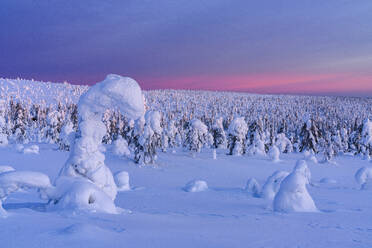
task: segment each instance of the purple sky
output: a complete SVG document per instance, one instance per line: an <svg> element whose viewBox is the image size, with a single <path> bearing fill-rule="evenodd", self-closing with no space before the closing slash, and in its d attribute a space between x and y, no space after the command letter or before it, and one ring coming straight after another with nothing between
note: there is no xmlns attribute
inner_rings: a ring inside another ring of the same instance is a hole
<svg viewBox="0 0 372 248"><path fill-rule="evenodd" d="M47 81L66 81L76 84L91 84L103 80L106 74L113 73L134 77L144 89L171 88L230 90L254 92L348 95L372 95L372 0L233 0L120 0L115 1L89 0L50 0L46 1L28 0L0 0L0 77L14 78L19 77Z"/></svg>

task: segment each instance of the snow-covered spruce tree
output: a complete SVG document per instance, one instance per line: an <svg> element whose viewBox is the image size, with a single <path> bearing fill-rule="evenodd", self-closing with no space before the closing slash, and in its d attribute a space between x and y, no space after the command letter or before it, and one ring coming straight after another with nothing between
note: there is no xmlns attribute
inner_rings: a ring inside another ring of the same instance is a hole
<svg viewBox="0 0 372 248"><path fill-rule="evenodd" d="M245 146L246 136L248 129L247 125L243 117L236 117L230 124L228 130L228 143L229 155L241 155L245 153Z"/></svg>
<svg viewBox="0 0 372 248"><path fill-rule="evenodd" d="M139 139L139 143L143 148L143 162L146 164L153 164L157 158L157 154L156 149L161 147L162 143L162 129L160 125L161 121L161 116L160 112L156 111L148 111L145 116L146 123L145 124L143 133Z"/></svg>
<svg viewBox="0 0 372 248"><path fill-rule="evenodd" d="M364 154L365 157L368 158L372 155L372 123L368 118L364 120L363 125L361 137L361 149Z"/></svg>
<svg viewBox="0 0 372 248"><path fill-rule="evenodd" d="M144 109L142 94L139 85L132 79L123 77L116 75L108 75L105 80L93 86L80 98L78 106L79 110L79 123L77 135L69 157L64 166L61 170L56 181L56 190L50 193L51 204L57 206L72 206L90 209L94 207L96 211L103 211L113 213L117 212L113 202L117 193L117 187L110 169L104 163L105 157L103 153L102 139L106 132L106 128L102 121L102 116L106 109L116 107L131 118L136 119L143 115Z"/></svg>
<svg viewBox="0 0 372 248"><path fill-rule="evenodd" d="M144 116L141 116L140 118L136 120L134 127L132 141L129 145L134 154L134 162L138 164L140 164L144 163L143 158L144 147L143 146L141 140L141 138L144 132L145 120Z"/></svg>
<svg viewBox="0 0 372 248"><path fill-rule="evenodd" d="M321 137L321 133L318 128L314 120L307 116L304 119L304 123L300 133L300 137L301 141L299 149L300 153L301 152L308 150L308 151L312 150L314 153L318 153L318 149L317 144L319 140Z"/></svg>
<svg viewBox="0 0 372 248"><path fill-rule="evenodd" d="M0 101L0 147L3 147L8 145L8 138L7 129L7 125L5 117L6 105L5 101L1 100Z"/></svg>
<svg viewBox="0 0 372 248"><path fill-rule="evenodd" d="M269 147L265 145L265 139L267 144L268 143L267 138L269 138L269 136L265 134L263 127L263 122L261 118L260 118L256 121L255 121L250 125L248 133L248 141L246 145L247 146L248 154L251 155L265 155L269 148Z"/></svg>
<svg viewBox="0 0 372 248"><path fill-rule="evenodd" d="M220 117L216 119L214 124L211 129L211 133L213 137L213 148L225 148L226 146L226 135L223 126L223 119L224 118Z"/></svg>
<svg viewBox="0 0 372 248"><path fill-rule="evenodd" d="M174 120L170 120L168 123L168 125L166 131L166 136L168 140L167 141L168 147L174 149L176 146L177 148L177 136L179 135L178 130L175 125L175 121Z"/></svg>
<svg viewBox="0 0 372 248"><path fill-rule="evenodd" d="M26 131L27 124L26 123L26 118L24 109L21 104L19 102L14 105L13 115L12 122L13 120L12 134L12 138L13 142L18 143L22 143L20 144L27 142Z"/></svg>
<svg viewBox="0 0 372 248"><path fill-rule="evenodd" d="M200 152L202 147L207 144L208 140L208 131L207 126L198 119L193 119L193 120L189 122L187 130L186 137L184 144L185 147L191 152L194 157L195 153L199 153Z"/></svg>

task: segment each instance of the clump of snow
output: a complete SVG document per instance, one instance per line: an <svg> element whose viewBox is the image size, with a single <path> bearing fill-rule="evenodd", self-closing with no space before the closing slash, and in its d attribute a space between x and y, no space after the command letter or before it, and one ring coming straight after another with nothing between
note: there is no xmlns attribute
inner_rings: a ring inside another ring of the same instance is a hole
<svg viewBox="0 0 372 248"><path fill-rule="evenodd" d="M49 210L76 211L102 212L104 213L117 214L118 210L115 205L112 198L107 194L100 188L90 181L83 178L60 177L56 183L56 187L48 191L47 194L50 200Z"/></svg>
<svg viewBox="0 0 372 248"><path fill-rule="evenodd" d="M249 193L250 194L255 197L259 197L260 195L261 189L259 184L255 178L249 178L246 184L245 191Z"/></svg>
<svg viewBox="0 0 372 248"><path fill-rule="evenodd" d="M3 173L11 171L15 171L15 169L13 167L4 165L2 166L0 166L0 174Z"/></svg>
<svg viewBox="0 0 372 248"><path fill-rule="evenodd" d="M280 187L280 185L284 178L288 176L289 174L288 172L284 171L275 171L266 181L262 188L261 197L267 199L267 200L271 200L274 199L275 195L278 191Z"/></svg>
<svg viewBox="0 0 372 248"><path fill-rule="evenodd" d="M17 191L21 189L34 188L40 190L40 193L52 187L50 180L48 176L42 173L29 171L12 171L10 167L5 167L5 170L9 170L6 172L0 173L0 215L6 215L6 211L2 208L2 204L10 194Z"/></svg>
<svg viewBox="0 0 372 248"><path fill-rule="evenodd" d="M201 180L192 180L185 185L184 190L187 192L197 192L206 191L208 188L208 186L206 182Z"/></svg>
<svg viewBox="0 0 372 248"><path fill-rule="evenodd" d="M305 160L298 160L296 163L296 167L295 165L294 170L302 171L304 175L307 180L307 183L310 184L311 182L311 173Z"/></svg>
<svg viewBox="0 0 372 248"><path fill-rule="evenodd" d="M114 177L117 187L118 191L127 191L131 190L131 188L129 182L129 173L125 171L121 171L117 173L116 173Z"/></svg>
<svg viewBox="0 0 372 248"><path fill-rule="evenodd" d="M318 211L312 198L308 192L306 187L309 183L309 170L306 165L306 164L301 161L297 163L297 164L291 174L288 175L281 183L280 188L278 192L275 196L273 204L274 211L287 212L314 212Z"/></svg>
<svg viewBox="0 0 372 248"><path fill-rule="evenodd" d="M270 148L269 153L269 155L272 161L274 162L278 162L280 161L279 157L280 155L280 151L276 145L274 145Z"/></svg>
<svg viewBox="0 0 372 248"><path fill-rule="evenodd" d="M113 153L118 156L122 157L124 156L129 157L130 155L130 151L128 147L128 144L126 140L121 137L123 136L120 135L117 140L114 141L113 146Z"/></svg>
<svg viewBox="0 0 372 248"><path fill-rule="evenodd" d="M39 146L37 145L31 145L31 146L24 148L23 151L24 154L39 154Z"/></svg>
<svg viewBox="0 0 372 248"><path fill-rule="evenodd" d="M372 167L362 167L356 172L355 177L355 178L357 182L361 187L361 189L371 189L372 187Z"/></svg>
<svg viewBox="0 0 372 248"><path fill-rule="evenodd" d="M144 114L144 105L142 92L140 87L136 81L128 77L124 77L110 73L105 80L92 86L86 93L82 95L78 103L79 115L84 120L90 119L94 116L99 115L100 118L106 109L113 109L118 108L123 113L125 113L128 118L137 119Z"/></svg>

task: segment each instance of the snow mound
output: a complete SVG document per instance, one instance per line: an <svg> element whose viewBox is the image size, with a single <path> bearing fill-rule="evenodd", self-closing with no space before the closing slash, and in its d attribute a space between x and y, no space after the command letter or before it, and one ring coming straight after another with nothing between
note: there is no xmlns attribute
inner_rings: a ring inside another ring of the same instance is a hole
<svg viewBox="0 0 372 248"><path fill-rule="evenodd" d="M261 197L267 199L267 200L271 200L274 199L275 195L278 191L280 187L280 185L284 178L288 176L290 174L286 171L275 171L266 181L262 188Z"/></svg>
<svg viewBox="0 0 372 248"><path fill-rule="evenodd" d="M64 177L60 177L58 180L54 189L48 191L48 196L51 200L49 206L49 210L68 211L78 211L99 212L106 213L115 214L119 213L119 209L117 209L113 201L109 196L93 183L85 179L81 178Z"/></svg>
<svg viewBox="0 0 372 248"><path fill-rule="evenodd" d="M199 192L206 191L208 188L208 186L206 182L201 180L192 180L185 185L184 190L184 191L189 192Z"/></svg>
<svg viewBox="0 0 372 248"><path fill-rule="evenodd" d="M275 196L273 205L274 211L285 212L317 212L317 209L313 200L307 190L306 185L309 184L309 180L308 175L309 171L305 163L297 163L297 164L291 174L290 174L281 182L280 188L278 192Z"/></svg>
<svg viewBox="0 0 372 248"><path fill-rule="evenodd" d="M8 171L0 174L0 215L6 216L6 211L2 208L2 204L10 194L15 192L21 189L34 188L38 189L43 196L44 191L52 187L50 180L48 176L42 173L29 171ZM7 167L9 168L4 169L11 169L11 167Z"/></svg>
<svg viewBox="0 0 372 248"><path fill-rule="evenodd" d="M246 184L245 191L249 193L250 194L255 197L259 197L261 189L259 184L255 178L249 178Z"/></svg>
<svg viewBox="0 0 372 248"><path fill-rule="evenodd" d="M131 190L129 182L129 173L125 171L121 171L117 173L116 173L114 177L118 190L119 191L127 191Z"/></svg>
<svg viewBox="0 0 372 248"><path fill-rule="evenodd" d="M273 162L278 162L280 161L279 156L280 156L280 152L279 148L275 145L274 145L270 148L269 155L270 157Z"/></svg>
<svg viewBox="0 0 372 248"><path fill-rule="evenodd" d="M27 147L23 149L23 153L26 154L39 154L39 146L35 145L34 145Z"/></svg>
<svg viewBox="0 0 372 248"><path fill-rule="evenodd" d="M372 189L372 167L362 167L357 171L355 175L355 179L357 182L361 187L361 189Z"/></svg>
<svg viewBox="0 0 372 248"><path fill-rule="evenodd" d="M0 174L7 172L14 171L16 170L12 167L10 166L0 166Z"/></svg>

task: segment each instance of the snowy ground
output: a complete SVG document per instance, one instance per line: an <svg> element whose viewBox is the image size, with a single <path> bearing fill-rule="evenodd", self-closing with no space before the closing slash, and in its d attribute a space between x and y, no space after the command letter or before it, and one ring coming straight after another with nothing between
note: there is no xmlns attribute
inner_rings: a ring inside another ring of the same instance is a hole
<svg viewBox="0 0 372 248"><path fill-rule="evenodd" d="M316 213L296 213L286 214L273 212L271 202L249 196L243 189L248 178L255 177L261 185L277 169L291 171L297 159L301 158L301 154L294 154L282 157L282 162L274 163L265 158L239 157L225 156L223 150L218 151L217 160L213 160L211 150L205 150L194 159L184 152L160 154L156 167L139 167L127 160L120 159L107 152L106 163L114 173L123 169L129 172L132 191L119 193L115 202L117 206L132 211L117 215L99 214L95 213L45 212L45 203L38 198L36 192L22 192L11 195L3 205L10 215L0 219L0 247L165 247L339 247L372 247L372 202L371 191L360 191L353 176L359 167L370 165L367 161L347 156L336 158L337 165L308 163L312 176L313 185L308 189L320 212ZM41 145L39 155L18 153L14 148L4 148L0 150L0 165L10 165L19 170L33 170L47 173L53 181L67 158L68 153L55 150L49 145ZM184 185L192 179L202 179L208 183L209 191L190 193L183 191ZM319 183L320 179L325 178L335 179L336 183Z"/></svg>

